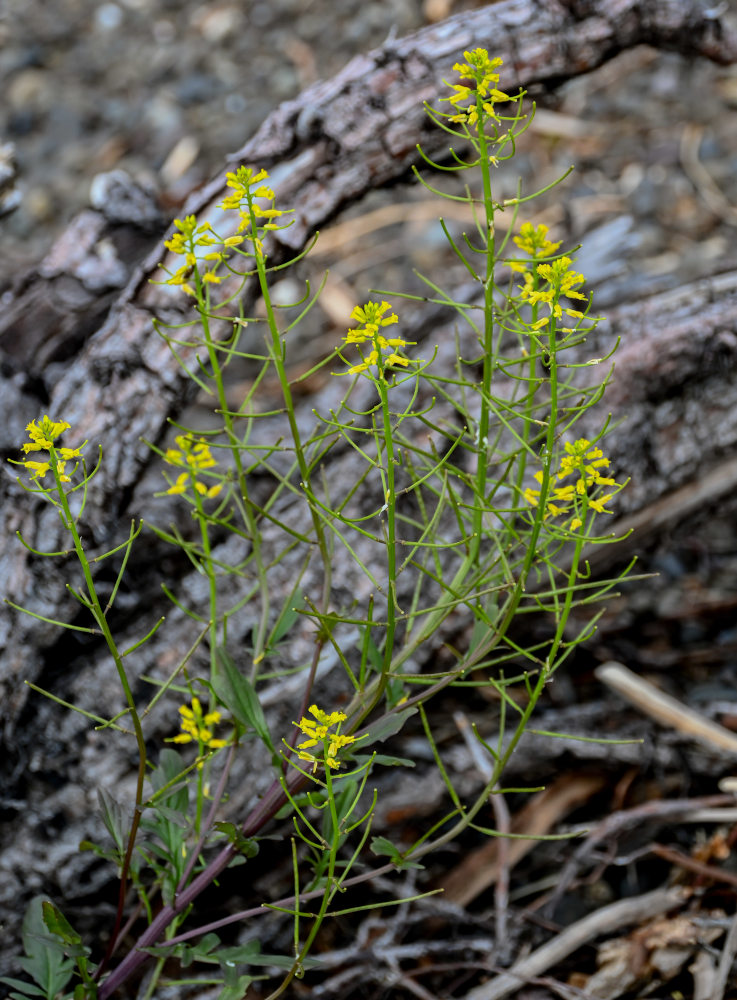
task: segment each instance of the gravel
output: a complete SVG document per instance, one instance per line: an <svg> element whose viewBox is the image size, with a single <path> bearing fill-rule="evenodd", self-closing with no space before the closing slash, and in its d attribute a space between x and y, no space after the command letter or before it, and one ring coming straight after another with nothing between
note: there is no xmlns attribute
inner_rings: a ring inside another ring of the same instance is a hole
<svg viewBox="0 0 737 1000"><path fill-rule="evenodd" d="M0 0L0 144L15 145L22 199L18 208L1 220L4 232L0 253L1 283L41 256L68 220L88 203L91 180L98 173L120 167L159 189L163 207L173 213L190 191L210 177L228 153L242 145L273 108L316 80L332 77L353 55L381 44L390 32L404 34L473 4L454 0L210 0L107 0ZM0 148L0 189L3 180Z"/></svg>

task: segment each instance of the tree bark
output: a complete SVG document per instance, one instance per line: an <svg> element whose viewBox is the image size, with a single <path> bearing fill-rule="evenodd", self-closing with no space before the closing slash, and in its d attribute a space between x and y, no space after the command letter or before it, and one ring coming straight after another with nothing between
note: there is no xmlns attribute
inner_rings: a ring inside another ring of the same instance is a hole
<svg viewBox="0 0 737 1000"><path fill-rule="evenodd" d="M280 234L271 259L301 250L313 232L372 189L401 178L418 159L417 143L432 154L445 140L425 114L421 103L437 100L450 67L468 47L483 46L505 59L505 86L544 89L591 70L624 49L645 43L729 63L737 51L735 36L715 14L687 0L628 0L560 3L555 0L510 0L463 14L352 60L336 78L319 84L278 108L205 189L197 193L183 211L209 219L226 191L225 174L244 161L268 169L280 204L296 206L295 225ZM152 454L142 439L157 442L188 399L188 386L163 341L152 330L154 313L175 321L187 306L167 289L149 285L167 255L160 238L119 295L115 293L141 249L150 243L159 217L146 192L106 188L97 198L99 209L79 215L35 272L25 277L6 306L0 328L0 347L4 351L4 418L0 442L7 455L23 436L23 424L44 409L69 421L80 436L102 446L105 459L88 501L87 518L94 547L120 536L117 525L142 509L139 488ZM701 350L720 368L732 350L734 293L713 285L717 298L709 303L709 325L701 312L679 307L679 328L670 330L654 311L647 334L652 345L667 336L673 361L664 369L654 346L651 355L664 396L690 376L684 367L689 357L703 379L694 351ZM0 621L0 681L8 736L26 695L21 679L36 679L43 668L42 651L53 649L58 630L4 607ZM71 613L64 568L31 557L19 544L8 542L0 558L0 576L13 600L56 619ZM654 455L646 431L652 408L636 403L635 383L645 392L652 388L647 372L628 387L627 407L638 416L627 429L630 450L634 432L644 464L667 462L648 486L648 496L658 495L714 461L713 448L729 448L731 420L714 436L704 418L705 448L679 453L674 466L667 448ZM34 547L56 549L62 544L58 522L19 491L11 476L5 475L0 500L0 531L9 540L19 529ZM627 385L626 356L620 355L618 383ZM246 312L253 291L246 288Z"/></svg>

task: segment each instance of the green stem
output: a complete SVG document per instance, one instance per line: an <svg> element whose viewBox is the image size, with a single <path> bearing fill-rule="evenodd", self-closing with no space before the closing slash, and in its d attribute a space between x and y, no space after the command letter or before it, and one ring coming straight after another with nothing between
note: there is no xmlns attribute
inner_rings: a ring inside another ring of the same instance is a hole
<svg viewBox="0 0 737 1000"><path fill-rule="evenodd" d="M296 416L294 403L284 361L285 357L285 350L272 302L268 283L264 256L256 249L255 257L260 290L265 304L267 323L271 338L270 352L280 385L303 489L307 497L315 537L323 569L323 583L320 608L323 613L327 610L332 586L332 564L328 542L319 512L309 497L312 490L311 483L311 470L305 452ZM253 205L253 198L249 191L248 200L253 234L258 232L258 224ZM307 680L308 691L311 686L314 675L313 670Z"/></svg>
<svg viewBox="0 0 737 1000"><path fill-rule="evenodd" d="M135 797L134 811L125 854L121 868L119 897L115 923L107 951L97 971L98 978L111 957L122 922L128 876L137 833L142 814L143 790L147 757L144 734L139 716L120 652L113 636L96 589L89 562L78 531L75 519L72 515L58 468L58 459L53 444L49 449L50 465L54 475L64 523L72 538L75 551L84 576L91 613L104 638L115 665L129 710L137 745L139 758Z"/></svg>
<svg viewBox="0 0 737 1000"><path fill-rule="evenodd" d="M370 704L366 706L366 714L370 713L381 698L389 680L394 652L394 643L397 625L397 572L397 544L395 466L396 462L392 423L389 407L388 390L384 375L383 365L380 364L379 376L375 381L380 398L382 418L385 463L380 463L384 485L384 499L387 518L386 525L387 607L387 621L385 630L383 660L379 681ZM377 355L381 358L381 346L377 345Z"/></svg>
<svg viewBox="0 0 737 1000"><path fill-rule="evenodd" d="M458 837L470 824L485 804L497 785L514 751L525 732L532 714L549 677L547 670L541 670L526 706L515 729L514 734L505 751L496 761L490 778L469 809L463 811L462 817L448 830L436 839L421 844L416 850L407 852L404 856L406 860L418 860Z"/></svg>
<svg viewBox="0 0 737 1000"><path fill-rule="evenodd" d="M269 994L266 1000L277 1000L302 969L305 958L309 953L316 936L325 918L328 908L336 890L334 883L336 859L340 843L339 821L335 804L335 793L333 789L331 770L326 762L325 771L325 781L327 789L327 799L330 811L333 835L329 850L328 868L326 877L326 886L321 898L320 907L309 933L293 964L285 978L276 990Z"/></svg>
<svg viewBox="0 0 737 1000"><path fill-rule="evenodd" d="M240 441L236 434L233 417L228 403L218 347L212 336L209 319L209 292L204 286L199 270L195 269L195 288L203 333L223 425L235 466L237 483L246 525L246 530L250 540L258 578L260 583L261 609L258 628L254 643L254 663L258 662L262 653L269 620L269 591L261 548L261 536L253 506L250 500L240 447ZM217 615L216 584L209 560L206 565L210 568L211 598L211 669L214 676L217 669L216 657L217 637ZM206 533L206 523L204 513L198 503L203 543ZM213 604L213 588L215 592L215 599ZM209 555L209 541L206 555Z"/></svg>
<svg viewBox="0 0 737 1000"><path fill-rule="evenodd" d="M473 514L473 538L471 544L471 559L474 564L478 560L483 532L483 521L488 474L489 452L489 435L491 404L491 382L495 366L494 345L494 325L495 319L494 302L495 232L494 216L495 208L492 196L490 168L487 140L484 131L484 113L481 96L477 94L478 128L478 147L482 178L485 216L485 273L483 281L484 297L484 327L482 347L482 377L480 389L480 409L476 447L477 451L476 492Z"/></svg>

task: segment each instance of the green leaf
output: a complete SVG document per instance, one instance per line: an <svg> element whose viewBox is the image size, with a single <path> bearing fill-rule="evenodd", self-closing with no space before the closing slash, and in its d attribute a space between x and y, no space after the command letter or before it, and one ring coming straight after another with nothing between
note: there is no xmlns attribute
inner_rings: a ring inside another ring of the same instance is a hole
<svg viewBox="0 0 737 1000"><path fill-rule="evenodd" d="M247 858L255 857L259 852L259 847L258 843L255 839L246 837L241 833L239 828L232 823L223 821L219 821L214 824L215 829L223 833L233 846L242 854Z"/></svg>
<svg viewBox="0 0 737 1000"><path fill-rule="evenodd" d="M218 957L221 962L231 966L237 963L244 964L249 964L260 955L260 942L257 940L252 940L243 945L223 948L218 952Z"/></svg>
<svg viewBox="0 0 737 1000"><path fill-rule="evenodd" d="M378 856L388 856L391 862L399 869L423 869L421 864L405 860L396 846L390 842L387 838L379 836L380 837L373 837L370 846L371 851Z"/></svg>
<svg viewBox="0 0 737 1000"><path fill-rule="evenodd" d="M385 766L395 766L416 767L415 761L409 759L380 754L370 755L361 755L357 754L352 756L352 759L358 767L368 762Z"/></svg>
<svg viewBox="0 0 737 1000"><path fill-rule="evenodd" d="M283 610L282 613L276 622L268 638L267 645L271 651L291 629L295 621L299 618L301 613L306 606L304 600L298 600L293 607L291 603L295 592L300 581L298 581Z"/></svg>
<svg viewBox="0 0 737 1000"><path fill-rule="evenodd" d="M385 692L386 705L388 709L392 709L396 708L400 701L404 696L405 688L404 681L399 677L389 679Z"/></svg>
<svg viewBox="0 0 737 1000"><path fill-rule="evenodd" d="M79 851L84 852L88 851L105 860L114 864L120 864L121 856L120 852L116 850L106 850L102 847L88 840L82 840L79 845Z"/></svg>
<svg viewBox="0 0 737 1000"><path fill-rule="evenodd" d="M399 852L393 843L383 836L374 836L371 841L370 848L373 853L378 856L388 856L393 860L399 857Z"/></svg>
<svg viewBox="0 0 737 1000"><path fill-rule="evenodd" d="M11 977L1 976L0 982L8 985L12 987L23 991L23 994L9 994L11 998L24 997L46 997L47 995L45 991L34 985Z"/></svg>
<svg viewBox="0 0 737 1000"><path fill-rule="evenodd" d="M66 919L58 908L45 899L42 904L43 920L50 933L64 942L63 952L66 956L74 958L85 959L90 953L90 949L84 945L81 935L76 931ZM87 962L79 964L80 971L84 974Z"/></svg>
<svg viewBox="0 0 737 1000"><path fill-rule="evenodd" d="M159 763L150 776L151 785L156 793L167 788L164 794L155 798L157 807L164 806L181 814L186 814L189 798L189 794L186 782L182 777L186 767L180 754L176 750L167 747L162 750L159 756Z"/></svg>
<svg viewBox="0 0 737 1000"><path fill-rule="evenodd" d="M62 942L48 933L44 918L44 905L47 901L40 895L30 901L23 918L22 933L25 956L18 959L18 964L34 981L41 989L41 995L51 1000L65 988L71 978L74 968L74 961L65 956ZM30 996L40 995L34 989L24 984L21 988Z"/></svg>
<svg viewBox="0 0 737 1000"><path fill-rule="evenodd" d="M246 974L239 976L231 983L223 987L216 1000L242 1000L251 984L254 982L254 978Z"/></svg>
<svg viewBox="0 0 737 1000"><path fill-rule="evenodd" d="M361 740L361 749L375 742L382 742L401 731L408 719L417 712L417 707L412 707L386 715L380 718L368 728L369 738Z"/></svg>
<svg viewBox="0 0 737 1000"><path fill-rule="evenodd" d="M289 969L293 965L294 959L288 955L277 955L261 954L260 949L260 942L252 941L243 946L226 947L217 953L222 965L231 966L235 964L263 966L274 966L280 968ZM306 968L315 965L319 965L319 961L315 959L311 962L304 962Z"/></svg>
<svg viewBox="0 0 737 1000"><path fill-rule="evenodd" d="M222 647L218 647L217 656L224 671L213 679L213 687L218 697L243 727L254 730L259 737L272 754L276 754L264 713L257 694L252 684L242 675L233 661Z"/></svg>
<svg viewBox="0 0 737 1000"><path fill-rule="evenodd" d="M98 798L102 819L119 852L123 853L125 850L129 824L125 817L124 811L120 804L103 788L98 788Z"/></svg>
<svg viewBox="0 0 737 1000"><path fill-rule="evenodd" d="M163 805L156 806L156 811L167 823L184 830L188 829L190 824L186 816L178 810L169 808Z"/></svg>
<svg viewBox="0 0 737 1000"><path fill-rule="evenodd" d="M193 962L199 962L215 964L219 961L219 954L216 950L220 944L220 938L215 933L208 933L199 941L192 945L185 943L170 945L163 944L148 947L144 949L147 953L159 958L166 958L177 957L183 968L189 967Z"/></svg>
<svg viewBox="0 0 737 1000"><path fill-rule="evenodd" d="M371 634L371 626L369 624L360 630L363 634L362 640L367 659L375 672L380 673L383 665L383 657Z"/></svg>
<svg viewBox="0 0 737 1000"><path fill-rule="evenodd" d="M195 956L201 960L205 957L210 955L220 944L220 940L217 934L210 932L200 939L194 946Z"/></svg>
<svg viewBox="0 0 737 1000"><path fill-rule="evenodd" d="M77 945L81 943L81 936L76 932L63 915L51 902L45 899L42 903L43 920L47 928L51 933L60 937L67 944Z"/></svg>

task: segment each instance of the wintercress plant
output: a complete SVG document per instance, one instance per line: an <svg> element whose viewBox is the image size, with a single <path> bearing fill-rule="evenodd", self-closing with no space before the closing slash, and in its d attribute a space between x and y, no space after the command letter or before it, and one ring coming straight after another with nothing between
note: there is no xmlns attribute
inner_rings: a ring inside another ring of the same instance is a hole
<svg viewBox="0 0 737 1000"><path fill-rule="evenodd" d="M607 378L577 380L584 343L596 329L583 277L544 226L519 218L534 194L498 201L493 175L529 124L521 93L512 97L498 88L501 62L480 49L466 52L442 109L426 109L451 146L439 164L421 152L418 180L432 191L427 168L466 176L465 194L436 194L465 201L475 213L474 231L458 239L443 225L453 259L472 280L476 295L461 300L429 278L424 298L379 290L354 307L350 328L328 357L316 358L312 369L342 381L341 405L325 410L318 397L311 429L298 417L288 361L297 323L314 301L308 290L296 320L285 324L271 289L285 265L272 263L272 236L291 223L264 170L245 165L228 176L221 231L191 215L175 221L161 282L190 302L187 325L156 330L208 398L219 428L177 428L172 447L157 449L167 494L194 520L195 532L138 525L111 552L89 553L80 538L88 486L97 469L89 469L78 436L58 412L31 422L18 471L25 489L55 506L70 540L69 549L44 556L76 555L82 577L71 591L88 616L89 625L55 623L103 639L119 675L122 698L116 718L89 717L102 728L133 733L140 761L134 802L116 802L114 789L99 790L108 843L89 846L120 871L120 897L107 955L91 950L50 900L34 899L26 918L25 980L6 979L16 997L109 998L145 965L148 979L141 996L154 997L180 962L182 982L220 983L220 1000L239 1000L265 967L283 969L269 996L273 999L308 968L309 952L325 919L365 908L350 897L353 884L420 864L429 853L472 829L496 835L484 819L491 794L501 794L505 766L527 729L545 685L595 625L597 603L617 581L591 579L584 552L611 539L604 524L620 488L599 436L579 434L577 424L601 398ZM158 681L150 700L170 704L171 735L155 748L146 732L148 710L133 696L134 680L108 620L132 547L143 529L181 549L206 582L205 606L173 593L177 607L200 624L196 647L169 678ZM406 767L401 731L410 720L424 732L448 791L448 811L413 844L372 832L378 794L369 780L387 766ZM433 699L452 686L471 699L480 685L494 690L500 708L488 731L475 734L489 759L489 780L466 802L449 779L432 731ZM233 864L251 862L263 836L279 837L294 870L290 897L208 924L196 901ZM285 733L259 700L280 671L277 644L308 626L314 649ZM435 349L406 339L401 303L444 305L458 323L456 362L441 366ZM247 739L260 741L272 783L240 816L222 819L230 772ZM227 923L255 921L268 908L292 922L293 949L287 956L262 956L253 941L224 948L215 930ZM235 659L227 639L245 605L258 610L251 648ZM245 358L257 373L237 408L229 400L228 365ZM95 566L105 560L117 565L116 583L105 603L98 595ZM255 403L267 374L281 395L278 411L262 412ZM279 415L290 431L266 448L254 430ZM515 623L534 612L545 616L550 625L545 641ZM349 454L360 475L331 479L331 456ZM446 646L441 666L433 658L451 617L464 642ZM274 584L285 560L300 568L288 593ZM264 308L244 317L238 304L255 285ZM246 540L248 555L228 561L222 538ZM254 474L273 483L270 499L255 499ZM329 652L337 664L317 689L318 668ZM336 589L337 555L353 576ZM308 568L320 578L319 592L302 584ZM263 329L263 353L254 353L252 330ZM502 236L494 223L499 211L508 219ZM122 951L123 928L137 940Z"/></svg>

